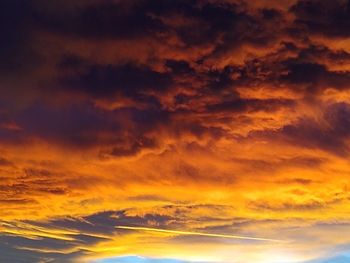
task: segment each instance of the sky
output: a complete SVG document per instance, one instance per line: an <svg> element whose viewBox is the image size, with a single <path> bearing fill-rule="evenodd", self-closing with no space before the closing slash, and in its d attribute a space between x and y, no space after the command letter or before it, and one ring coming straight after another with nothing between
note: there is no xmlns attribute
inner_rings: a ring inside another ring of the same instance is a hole
<svg viewBox="0 0 350 263"><path fill-rule="evenodd" d="M63 0L0 0L0 262L24 263L253 263L350 263L350 0Z"/></svg>

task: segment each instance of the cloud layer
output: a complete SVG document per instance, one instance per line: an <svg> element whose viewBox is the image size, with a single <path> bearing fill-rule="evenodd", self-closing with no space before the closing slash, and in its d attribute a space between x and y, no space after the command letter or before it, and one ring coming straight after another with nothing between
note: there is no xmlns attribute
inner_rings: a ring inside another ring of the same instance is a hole
<svg viewBox="0 0 350 263"><path fill-rule="evenodd" d="M278 1L192 0L84 1L5 0L0 3L0 251L0 260L15 262L84 262L131 255L205 262L322 262L331 258L342 260L349 248L349 238L339 234L348 231L349 218L350 94L350 47L349 43L350 1L286 0ZM266 242L234 241L216 237L153 233L135 230L117 229L118 225L153 228L223 235L241 235L278 239L283 235L288 243L283 245Z"/></svg>

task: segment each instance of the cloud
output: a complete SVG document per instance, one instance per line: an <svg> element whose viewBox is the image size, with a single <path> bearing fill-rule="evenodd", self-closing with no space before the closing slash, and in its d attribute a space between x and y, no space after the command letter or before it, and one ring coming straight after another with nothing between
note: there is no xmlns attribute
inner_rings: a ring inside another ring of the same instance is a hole
<svg viewBox="0 0 350 263"><path fill-rule="evenodd" d="M185 261L254 262L282 262L287 257L293 262L332 258L331 249L349 242L348 225L338 223L348 220L348 193L350 121L350 67L350 50L348 46L349 6L348 1L289 0L275 1L197 0L81 1L5 1L0 2L0 219L0 261L19 262L25 258L30 262L85 262L128 255L140 255L150 258L178 258ZM255 236L278 239L282 236L294 241L285 246L222 240L209 236L183 237L173 233L159 233L116 229L116 226L139 227L217 234Z"/></svg>
<svg viewBox="0 0 350 263"><path fill-rule="evenodd" d="M347 37L349 33L348 27L349 23L348 15L350 10L347 1L335 1L331 2L315 1L306 1L302 0L297 2L296 4L291 7L291 11L295 13L296 17L295 22L300 25L305 27L308 32L319 34L323 34L330 37Z"/></svg>
<svg viewBox="0 0 350 263"><path fill-rule="evenodd" d="M297 143L304 147L318 148L327 151L340 155L347 155L348 151L348 147L346 141L349 135L347 127L348 125L348 114L349 106L347 103L331 104L324 112L323 120L325 123L311 119L306 118L298 120L296 123L287 125L276 131L269 131L257 132L256 135L269 136L273 136L291 143Z"/></svg>
<svg viewBox="0 0 350 263"><path fill-rule="evenodd" d="M3 158L0 157L0 166L12 166L13 164L9 161L7 159Z"/></svg>
<svg viewBox="0 0 350 263"><path fill-rule="evenodd" d="M23 44L30 36L32 28L31 11L33 7L31 3L19 0L11 1L6 1L1 2L1 35L0 54L1 58L0 69L3 73L10 74L14 71L20 72L24 69L28 69L28 62L35 66L40 60L31 43Z"/></svg>
<svg viewBox="0 0 350 263"><path fill-rule="evenodd" d="M50 4L40 2L36 11L36 19L39 27L50 32L74 37L92 39L118 39L139 37L154 33L161 33L164 29L160 20L150 15L145 8L143 3L138 4L133 1L129 3L115 2L117 3L104 3L100 2L83 4L79 3L75 4L64 3L60 5L54 3ZM123 26L127 23L127 27Z"/></svg>
<svg viewBox="0 0 350 263"><path fill-rule="evenodd" d="M62 80L62 85L67 87L67 89L73 89L80 90L98 98L99 97L108 97L120 94L127 96L141 96L142 94L150 89L154 91L160 92L167 89L171 83L171 78L170 74L157 72L147 68L138 67L134 65L108 65L104 66L94 65L87 69L85 73L75 75Z"/></svg>

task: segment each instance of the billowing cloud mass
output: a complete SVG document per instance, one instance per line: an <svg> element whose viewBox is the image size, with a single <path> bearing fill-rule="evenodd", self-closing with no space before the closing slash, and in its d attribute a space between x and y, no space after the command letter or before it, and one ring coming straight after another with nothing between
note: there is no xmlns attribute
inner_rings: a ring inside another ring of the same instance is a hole
<svg viewBox="0 0 350 263"><path fill-rule="evenodd" d="M324 263L349 262L350 244L350 37L350 2L346 0L258 0L254 1L232 0L64 0L56 1L34 0L1 0L0 8L0 262L61 262L84 263L123 262Z"/></svg>

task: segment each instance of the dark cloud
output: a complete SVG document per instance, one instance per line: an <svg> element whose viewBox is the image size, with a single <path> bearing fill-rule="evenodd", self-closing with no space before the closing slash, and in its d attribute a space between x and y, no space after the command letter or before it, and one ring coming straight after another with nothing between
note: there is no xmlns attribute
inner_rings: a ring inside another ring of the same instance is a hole
<svg viewBox="0 0 350 263"><path fill-rule="evenodd" d="M343 50L333 50L326 46L322 45L311 44L304 48L300 49L297 59L304 62L310 61L315 62L320 61L320 60L324 62L335 62L340 64L347 63L348 63L350 58L350 55L347 51ZM294 51L296 47L294 45Z"/></svg>
<svg viewBox="0 0 350 263"><path fill-rule="evenodd" d="M348 1L339 0L333 1L305 0L301 0L291 7L291 11L296 15L295 23L301 26L302 31L304 27L308 32L312 33L321 34L332 37L348 37L350 33L350 5Z"/></svg>
<svg viewBox="0 0 350 263"><path fill-rule="evenodd" d="M273 99L262 100L254 99L235 99L237 100L219 102L219 104L213 104L208 106L207 109L210 112L249 112L262 111L273 112L281 108L291 107L295 105L295 103L293 100Z"/></svg>
<svg viewBox="0 0 350 263"><path fill-rule="evenodd" d="M129 210L122 210L118 211L105 211L89 215L79 218L69 217L53 219L48 222L44 222L26 221L26 223L45 227L54 227L78 231L87 234L77 236L75 235L71 236L75 239L79 239L83 242L87 242L89 240L96 242L94 235L106 235L111 237L119 231L121 231L115 228L118 226L151 226L164 227L174 221L174 217L157 214L145 214L141 216L135 215L128 215Z"/></svg>
<svg viewBox="0 0 350 263"><path fill-rule="evenodd" d="M158 125L163 124L169 121L169 113L160 109L151 109L121 108L113 111L101 109L91 104L81 103L62 106L63 105L54 106L38 102L16 113L9 117L21 128L17 130L0 129L0 136L3 141L20 143L28 141L34 138L38 138L70 146L78 147L110 146L109 152L115 156L128 156L136 154L145 148L155 148L157 145L157 140L151 136L147 136L147 133L154 131ZM2 163L5 165L5 158Z"/></svg>
<svg viewBox="0 0 350 263"><path fill-rule="evenodd" d="M233 72L234 74L235 68L230 66L227 66L222 69L210 69L205 74L208 79L207 87L211 90L216 91L218 91L232 87L234 84L232 77Z"/></svg>
<svg viewBox="0 0 350 263"><path fill-rule="evenodd" d="M174 73L178 75L185 74L193 74L195 73L194 69L190 66L188 62L184 60L166 60L165 65Z"/></svg>
<svg viewBox="0 0 350 263"><path fill-rule="evenodd" d="M294 92L298 92L303 95L312 97L331 87L340 90L347 89L350 82L350 76L349 71L330 68L339 65L346 65L350 58L349 53L343 50L333 50L321 45L315 45L297 46L293 43L283 42L277 50L259 58L254 58L246 61L245 64L239 67L231 67L231 74L229 74L230 81L230 85L234 87L246 86L253 87L267 85L272 85L278 89L283 85Z"/></svg>
<svg viewBox="0 0 350 263"><path fill-rule="evenodd" d="M38 62L38 58L35 52L31 42L26 41L31 38L32 22L32 18L31 13L33 9L32 3L30 1L14 0L15 1L5 0L0 2L0 59L0 68L1 72L5 72L8 74L14 71L20 72L22 69L27 68L29 63L33 66Z"/></svg>
<svg viewBox="0 0 350 263"><path fill-rule="evenodd" d="M134 155L138 153L143 149L151 148L155 148L157 145L155 139L151 139L146 137L142 137L136 141L131 142L131 144L129 144L125 145L122 141L118 143L115 144L117 145L113 147L110 153L113 156L130 156Z"/></svg>
<svg viewBox="0 0 350 263"><path fill-rule="evenodd" d="M345 138L349 136L350 134L350 104L343 102L344 103L339 103L331 105L327 110L325 113L325 118L330 125L331 129L334 134L334 137Z"/></svg>
<svg viewBox="0 0 350 263"><path fill-rule="evenodd" d="M161 92L166 90L172 84L171 76L170 74L154 71L149 68L128 64L130 65L94 65L87 68L83 73L74 75L70 77L67 77L61 80L61 83L69 89L85 92L96 97L108 97L116 95L121 95L142 98L140 95L150 90Z"/></svg>
<svg viewBox="0 0 350 263"><path fill-rule="evenodd" d="M33 199L17 199L19 198L15 199L7 198L5 199L0 199L0 203L8 205L12 205L25 204L33 204L37 203L37 201Z"/></svg>
<svg viewBox="0 0 350 263"><path fill-rule="evenodd" d="M315 200L311 200L299 204L294 202L281 202L276 204L272 204L267 202L261 201L251 202L250 206L252 209L277 211L283 212L296 210L297 211L307 211L324 208L327 205L322 202Z"/></svg>
<svg viewBox="0 0 350 263"><path fill-rule="evenodd" d="M10 235L2 235L0 238L0 250L1 254L0 259L6 262L10 262L19 263L23 262L27 263L46 262L74 262L76 258L85 254L83 250L78 251L69 253L65 253L61 250L73 248L75 244L64 240L58 240L47 238L41 238L36 240L18 236Z"/></svg>
<svg viewBox="0 0 350 263"><path fill-rule="evenodd" d="M0 223L10 231L12 230L21 231L30 230L31 234L29 237L13 234L2 234L0 237L0 252L3 251L0 255L0 260L8 260L11 262L36 262L48 260L48 262L75 262L76 258L85 255L89 255L91 251L80 248L96 244L100 242L112 240L115 236L128 234L131 230L126 230L115 228L120 226L153 227L171 229L182 224L183 217L193 209L211 209L218 212L225 208L224 206L207 205L187 206L170 206L158 207L164 211L171 210L175 212L175 217L171 216L154 213L146 213L142 215L134 215L133 209L113 211L106 211L80 217L68 217L54 218L47 221L36 221L28 220L16 223L12 222L2 221ZM67 232L63 236L59 236L57 230L61 230ZM53 231L53 237L46 236ZM203 221L218 219L203 219Z"/></svg>
<svg viewBox="0 0 350 263"><path fill-rule="evenodd" d="M180 12L187 18L194 18L194 24L179 26L175 29L182 41L188 45L198 45L217 40L220 34L232 31L236 31L236 27L239 22L245 18L245 14L238 11L236 5L222 4L223 5L205 4L203 6L199 6L198 1L191 1L196 4L188 5L183 5ZM197 23L197 30L193 30L193 28Z"/></svg>
<svg viewBox="0 0 350 263"><path fill-rule="evenodd" d="M297 178L293 179L291 179L282 181L279 183L284 184L289 184L291 183L303 185L309 185L313 183L313 181L309 179Z"/></svg>
<svg viewBox="0 0 350 263"><path fill-rule="evenodd" d="M263 47L276 42L283 33L285 24L284 18L280 11L272 8L267 8L255 10L255 12L250 12L246 10L236 6L239 11L236 10L235 19L228 19L227 24L229 26L224 33L222 39L215 48L210 57L218 58L228 56L229 52L243 45L249 45L259 47ZM273 32L269 29L273 27Z"/></svg>
<svg viewBox="0 0 350 263"><path fill-rule="evenodd" d="M6 238L2 237L2 243L0 240L0 248L1 260L6 261L4 262L25 263L35 263L42 259L43 255L39 252L33 252L33 251L17 249L10 245L6 239Z"/></svg>
<svg viewBox="0 0 350 263"><path fill-rule="evenodd" d="M312 63L293 61L286 61L286 69L289 70L287 74L281 76L281 81L287 81L293 84L311 84L310 89L314 90L321 86L322 88L331 86L340 89L347 87L350 82L350 73L346 71L331 71L324 65L316 63Z"/></svg>
<svg viewBox="0 0 350 263"><path fill-rule="evenodd" d="M12 162L4 158L0 157L0 166L11 166L14 164Z"/></svg>
<svg viewBox="0 0 350 263"><path fill-rule="evenodd" d="M252 132L251 135L264 136L271 137L271 138L284 140L290 143L296 144L303 147L307 147L324 150L340 156L346 156L349 151L349 147L345 142L348 137L349 139L349 124L350 126L349 118L350 106L346 103L337 103L329 106L324 113L323 120L327 123L323 123L310 118L303 118L292 124L289 124L276 131L264 131Z"/></svg>
<svg viewBox="0 0 350 263"><path fill-rule="evenodd" d="M128 215L127 211L112 211L108 212L104 212L96 214L83 218L92 224L98 226L109 226L113 228L120 225L135 226L145 226L154 225L159 227L163 227L170 223L174 218L170 216L157 214L151 214L147 213L147 214L141 216L135 215Z"/></svg>
<svg viewBox="0 0 350 263"><path fill-rule="evenodd" d="M19 222L15 223L2 221L1 224L6 227L7 231L5 230L0 237L0 251L4 251L0 255L0 260L8 260L8 262L75 262L76 258L89 254L89 251L79 247L95 244L99 242L108 240L108 238L89 234L94 232L93 231L83 232L84 228L74 228L74 224L70 224L67 228L82 231L69 234L68 233L61 237L55 231L51 233L52 229L57 226L53 224L50 225L44 222ZM28 231L32 232L29 236L25 235L21 236L22 235L11 234L11 231ZM63 227L59 228L64 231L64 223L62 223Z"/></svg>
<svg viewBox="0 0 350 263"><path fill-rule="evenodd" d="M16 122L21 127L21 131L17 133L19 139L22 137L27 138L32 136L49 139L57 140L75 145L86 145L93 144L98 140L97 133L104 130L115 131L119 129L118 123L113 121L113 117L110 113L98 110L91 105L72 105L65 107L53 107L39 103L31 106L17 114L14 118Z"/></svg>
<svg viewBox="0 0 350 263"><path fill-rule="evenodd" d="M165 29L160 20L151 15L144 7L143 1L136 3L135 1L125 2L118 1L114 3L101 1L96 3L88 3L85 5L76 5L63 2L63 5L46 3L41 3L42 5L37 6L35 16L36 22L39 28L54 33L66 36L96 39L114 39L137 38L163 32Z"/></svg>
<svg viewBox="0 0 350 263"><path fill-rule="evenodd" d="M51 4L39 2L35 9L35 18L36 26L42 30L66 36L95 39L124 39L150 37L161 40L176 35L186 46L201 45L214 41L218 41L224 33L225 45L237 44L247 41L252 43L269 41L261 22L274 21L281 17L276 9L265 9L256 17L247 13L242 6L232 3L218 3L204 2L196 0L186 1L182 0L178 1L143 0L136 1L105 3L107 2L88 3L84 5L63 3L63 5ZM170 17L187 20L187 23L172 23L167 19Z"/></svg>

